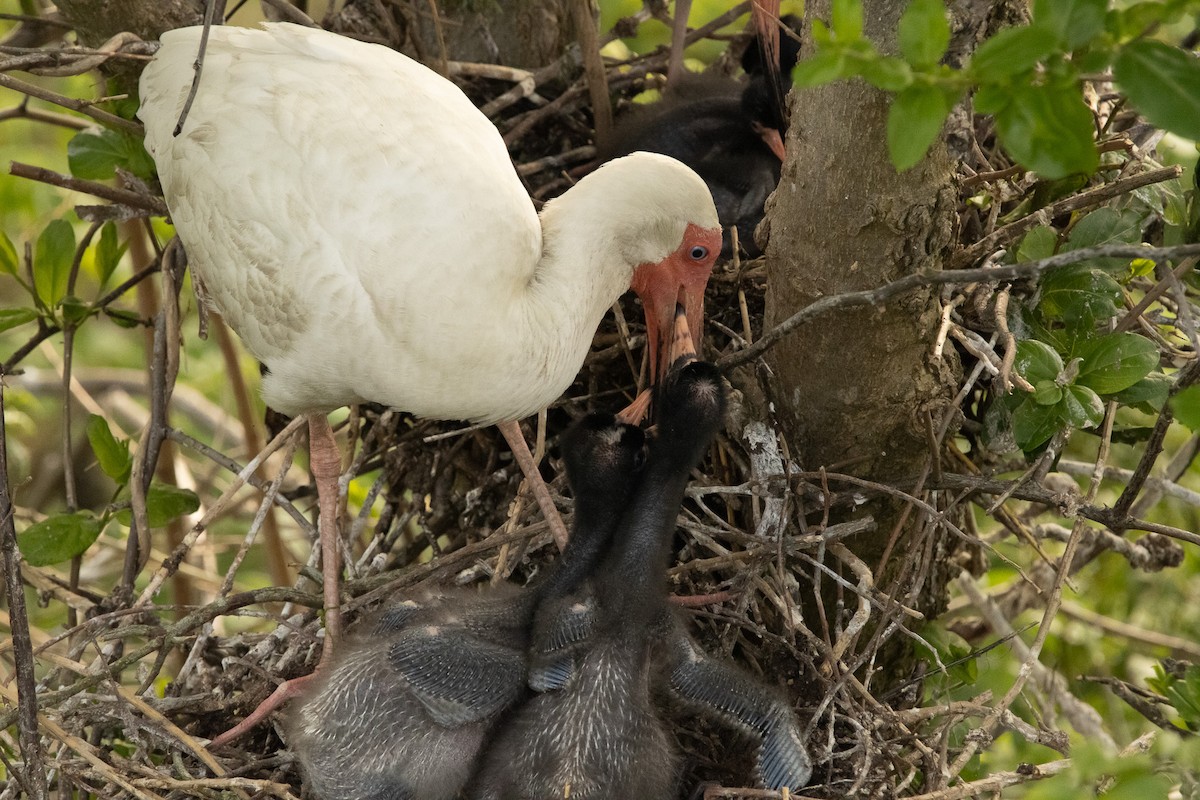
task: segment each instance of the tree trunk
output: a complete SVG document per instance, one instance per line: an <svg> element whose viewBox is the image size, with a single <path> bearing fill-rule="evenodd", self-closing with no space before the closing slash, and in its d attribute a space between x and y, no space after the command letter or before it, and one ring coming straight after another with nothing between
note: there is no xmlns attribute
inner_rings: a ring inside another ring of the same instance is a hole
<svg viewBox="0 0 1200 800"><path fill-rule="evenodd" d="M183 26L199 24L203 21L204 0L107 0L57 0L58 7L79 33L82 43L91 47L97 47L116 34L125 31L133 32L144 40L156 40L163 31Z"/></svg>
<svg viewBox="0 0 1200 800"><path fill-rule="evenodd" d="M858 79L793 92L786 161L778 188L770 205L765 330L824 296L877 287L918 270L940 268L952 242L956 197L951 185L951 161L941 140L915 168L897 175L885 146L889 96ZM956 389L959 368L950 347L942 360L930 356L939 321L939 306L933 290L919 290L877 307L859 307L828 313L804 325L773 350L767 358L777 380L775 400L790 447L807 469L824 468L887 482L917 473L930 457L927 428L941 420ZM877 529L848 543L875 573L876 585L883 585L881 559L903 507L893 502L879 502L860 510L875 516ZM907 3L903 0L867 0L864 5L865 33L886 53L895 54L897 22ZM813 18L830 19L830 0L811 0L806 4L807 32ZM937 606L944 587L928 586L929 605Z"/></svg>

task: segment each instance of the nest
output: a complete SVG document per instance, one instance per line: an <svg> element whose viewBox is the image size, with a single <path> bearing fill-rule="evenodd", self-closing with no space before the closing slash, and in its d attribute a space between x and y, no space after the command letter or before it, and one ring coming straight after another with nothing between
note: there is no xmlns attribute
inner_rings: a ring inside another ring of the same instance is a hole
<svg viewBox="0 0 1200 800"><path fill-rule="evenodd" d="M897 797L919 775L944 775L953 759L944 743L963 718L988 714L986 700L922 708L922 681L938 659L908 660L884 682L871 679L890 653L926 644L915 631L924 611L906 605L940 563L979 569L978 529L967 505L928 516L899 577L881 588L872 569L843 543L875 521L845 512L870 499L899 496L935 509L934 485L911 494L881 483L840 488L799 468L775 419L739 397L764 394L762 373L743 369L734 376L734 401L726 427L695 474L679 518L669 582L674 595L705 599L687 609L691 633L708 649L787 691L807 729L817 771L805 797ZM202 745L264 699L280 681L309 673L317 661L321 640L319 579L312 559L297 584L231 592L237 566L227 571L217 600L181 609L144 604L119 591L83 600L47 579L39 585L48 604L68 597L85 618L74 628L38 646L40 735L57 753L50 766L57 783L105 796L291 796L302 792L296 767L274 725L267 725L214 755ZM338 430L344 452L354 452L349 474L372 476L359 512L349 516L344 609L349 624L392 594L434 584L526 583L556 557L548 532L498 432L420 420L380 408L354 409ZM554 65L533 76L538 101L503 77L470 77L468 92L499 123L534 199L561 193L593 158L584 80L556 84ZM546 413L544 474L565 517L572 511L556 452L557 439L573 420L592 410L616 410L634 397L647 375L640 309L626 297L603 322L576 382ZM1003 214L1026 202L1038 187L997 152L985 121L970 133L970 154L960 177L959 252L986 255L1019 235L997 240ZM685 765L684 792L707 780L706 798L773 797L779 794L747 788L754 747L702 718L671 711ZM704 351L713 360L728 356L763 337L764 263L720 263L709 285ZM998 295L1014 303L1035 290L1032 284L954 286L943 293L949 328L962 333L950 343L966 362L1012 368ZM1070 496L1074 513L1105 523L1104 509L1079 497L1028 484L1004 485L991 494L1008 493L989 512L1001 529L1028 528L1028 516L1060 510ZM957 486L948 475L940 486L968 495L1005 470L1024 471L1025 463L972 449ZM316 496L293 472L282 486L251 478L310 531ZM977 375L965 379L959 399L971 438L971 420L997 389ZM660 53L613 72L614 85L629 95L666 60ZM1160 568L1177 562L1179 547L1163 537L1128 545ZM1054 201L1043 217L1063 228L1072 210L1085 206L1085 188ZM176 572L196 540L187 536L156 571L159 583ZM1037 602L1025 597L965 635L1003 631L1002 620ZM236 614L256 618L245 632L218 634L213 621ZM1064 749L1054 732L1007 720L1026 737ZM984 184L995 190L996 204L984 209L969 199ZM951 528L974 542L940 546ZM164 427L164 433L187 447L198 444ZM238 528L257 532L266 512ZM1137 287L1150 292L1157 281L1147 277ZM1110 187L1123 176L1098 179ZM20 791L12 780L4 797Z"/></svg>

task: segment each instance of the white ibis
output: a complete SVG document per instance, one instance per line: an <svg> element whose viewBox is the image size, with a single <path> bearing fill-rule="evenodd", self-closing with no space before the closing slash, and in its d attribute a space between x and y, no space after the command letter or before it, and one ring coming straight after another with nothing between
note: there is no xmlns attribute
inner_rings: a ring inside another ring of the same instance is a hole
<svg viewBox="0 0 1200 800"><path fill-rule="evenodd" d="M287 742L300 762L308 788L323 800L354 800L383 797L446 800L456 797L476 769L478 757L500 716L525 695L526 655L531 618L538 605L557 605L591 572L607 546L635 483L643 453L643 436L639 428L619 423L610 415L592 414L564 433L561 447L575 506L569 544L549 575L524 591L505 584L478 592L455 590L393 600L375 622L360 623L293 717Z"/></svg>
<svg viewBox="0 0 1200 800"><path fill-rule="evenodd" d="M339 634L339 572L336 485L339 456L325 413L345 404L371 400L424 417L498 423L561 544L566 534L515 421L545 408L571 384L604 311L632 284L644 303L652 366L666 355L658 340L669 332L676 301L683 303L698 337L706 282L720 248L719 224L711 196L697 174L673 159L642 152L611 162L535 213L497 131L453 84L399 53L316 29L275 22L260 29L212 28L197 91L178 136L174 132L194 78L201 28L165 32L161 49L141 77L141 118L177 232L212 302L266 369L261 389L267 404L285 413L308 415L312 469L318 488L326 622L323 664ZM295 680L284 685L240 725L213 741L220 744L241 734L299 688Z"/></svg>

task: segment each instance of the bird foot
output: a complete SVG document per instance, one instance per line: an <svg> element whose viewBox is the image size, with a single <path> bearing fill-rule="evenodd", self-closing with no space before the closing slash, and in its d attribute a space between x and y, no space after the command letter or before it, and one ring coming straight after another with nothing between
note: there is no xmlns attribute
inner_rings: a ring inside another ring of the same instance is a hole
<svg viewBox="0 0 1200 800"><path fill-rule="evenodd" d="M619 423L637 426L641 424L647 416L653 393L648 389L643 389L628 406L617 413L615 417Z"/></svg>
<svg viewBox="0 0 1200 800"><path fill-rule="evenodd" d="M221 734L210 742L209 748L220 747L239 738L258 725L278 707L288 700L301 694L307 686L317 675L320 666L318 670L308 675L285 681L276 688L274 692L254 709L248 716L235 726Z"/></svg>

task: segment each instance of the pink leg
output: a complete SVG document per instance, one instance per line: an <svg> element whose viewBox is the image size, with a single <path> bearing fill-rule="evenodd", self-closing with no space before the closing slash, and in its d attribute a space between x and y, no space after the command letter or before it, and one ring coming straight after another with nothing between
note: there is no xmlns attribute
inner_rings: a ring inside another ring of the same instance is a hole
<svg viewBox="0 0 1200 800"><path fill-rule="evenodd" d="M337 482L340 471L340 454L326 415L313 413L308 416L310 443L310 465L317 485L319 509L318 525L321 548L325 618L325 634L321 657L316 670L308 675L283 682L275 691L236 726L218 736L211 742L210 747L221 746L240 737L266 719L275 709L288 700L302 693L306 686L330 661L334 645L341 633L340 606L340 530L337 512L338 497Z"/></svg>
<svg viewBox="0 0 1200 800"><path fill-rule="evenodd" d="M327 418L324 414L309 414L310 466L317 486L319 507L319 533L321 552L325 614L325 639L323 644L321 664L328 659L341 633L340 604L340 551L341 539L337 513L338 501L337 484L341 469L341 456Z"/></svg>
<svg viewBox="0 0 1200 800"><path fill-rule="evenodd" d="M567 530L553 502L548 489L537 468L532 455L516 421L500 422L497 426L509 445L531 488L544 517L560 550L565 548L568 538Z"/></svg>
<svg viewBox="0 0 1200 800"><path fill-rule="evenodd" d="M317 671L308 675L286 681L280 684L272 694L255 708L250 714L235 726L216 737L209 744L210 748L219 747L239 738L262 722L279 706L288 700L302 693L307 684L317 676ZM318 670L326 663L323 658L318 666Z"/></svg>

